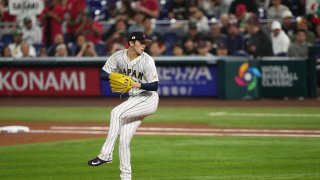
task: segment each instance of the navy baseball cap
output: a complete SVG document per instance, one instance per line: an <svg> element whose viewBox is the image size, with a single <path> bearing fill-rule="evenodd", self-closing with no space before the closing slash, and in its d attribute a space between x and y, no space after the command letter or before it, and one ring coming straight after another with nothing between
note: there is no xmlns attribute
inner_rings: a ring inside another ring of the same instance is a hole
<svg viewBox="0 0 320 180"><path fill-rule="evenodd" d="M128 41L133 41L137 40L144 44L146 44L152 42L150 39L146 39L146 37L144 33L145 32L138 31L136 32L132 32L128 33Z"/></svg>

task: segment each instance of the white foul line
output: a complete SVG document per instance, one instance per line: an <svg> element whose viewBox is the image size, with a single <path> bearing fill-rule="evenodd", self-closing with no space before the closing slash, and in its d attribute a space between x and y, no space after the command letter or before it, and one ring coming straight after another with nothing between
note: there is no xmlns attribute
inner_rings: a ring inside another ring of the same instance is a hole
<svg viewBox="0 0 320 180"><path fill-rule="evenodd" d="M320 130L311 130L313 129L307 130L303 130L283 129L222 129L194 128L178 128L158 127L139 127L138 130L145 131L150 131L175 132L215 132L228 133L232 132L253 133L308 133L320 133ZM57 130L105 130L105 131L109 129L108 127L99 127L95 126L89 127L82 127L62 126L51 126L50 129Z"/></svg>
<svg viewBox="0 0 320 180"><path fill-rule="evenodd" d="M320 134L303 134L285 133L287 134L281 133L269 133L271 134L255 132L257 133L255 133L245 132L245 133L237 131L234 129L236 131L229 133L231 132L225 133L227 132L177 132L179 131L173 132L155 132L151 131L147 132L139 131L139 129L136 133L137 135L158 136L235 136L256 137L320 137ZM64 129L54 130L50 129L52 130L30 130L29 134L30 133L43 134L91 134L106 135L107 133L106 131L88 130L72 130Z"/></svg>
<svg viewBox="0 0 320 180"><path fill-rule="evenodd" d="M237 113L219 112L212 112L207 115L212 116L223 116L240 117L281 117L298 118L303 118L301 117L308 118L320 118L320 114L294 114L276 113Z"/></svg>

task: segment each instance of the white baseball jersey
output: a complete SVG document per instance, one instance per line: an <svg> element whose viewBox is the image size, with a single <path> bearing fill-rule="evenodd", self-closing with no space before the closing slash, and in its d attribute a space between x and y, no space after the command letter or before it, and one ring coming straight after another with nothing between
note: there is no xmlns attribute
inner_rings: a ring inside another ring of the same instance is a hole
<svg viewBox="0 0 320 180"><path fill-rule="evenodd" d="M150 83L154 82L159 81L159 80L155 64L154 59L146 53L144 52L139 56L133 60L129 61L127 54L127 49L123 50L121 50L116 52L109 58L105 64L102 69L108 73L115 72L121 73L130 76L132 80L133 80L140 83ZM139 94L145 90L137 88L133 88L129 91L129 95L132 96Z"/></svg>
<svg viewBox="0 0 320 180"><path fill-rule="evenodd" d="M138 88L134 88L129 91L130 98L124 102L115 107L112 111L110 117L110 128L105 142L98 157L103 160L107 161L111 161L112 159L115 143L119 134L120 134L120 145L119 149L120 161L120 168L121 172L120 176L122 180L132 180L131 169L131 162L130 143L134 133L142 122L143 119L149 115L153 114L156 110L158 106L159 98L158 93L154 91L148 91ZM121 50L114 53L106 62L102 69L108 73L117 72L130 76L134 81L142 83L150 83L159 81L155 63L152 57L145 53L143 53L135 59L129 61L127 54L128 50Z"/></svg>

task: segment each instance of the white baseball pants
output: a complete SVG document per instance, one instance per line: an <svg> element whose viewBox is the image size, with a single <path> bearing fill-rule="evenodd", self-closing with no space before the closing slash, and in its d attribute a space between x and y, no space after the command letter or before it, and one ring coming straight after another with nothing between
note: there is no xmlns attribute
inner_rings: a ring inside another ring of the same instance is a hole
<svg viewBox="0 0 320 180"><path fill-rule="evenodd" d="M108 135L99 155L97 156L101 159L107 161L112 160L112 156L116 140L120 133L119 155L120 159L120 167L121 175L120 173L121 180L131 180L130 142L134 134L139 126L142 122L143 118L155 112L158 106L159 98L157 92L144 92L139 95L133 97L129 97L129 99L114 108L111 113L110 125Z"/></svg>

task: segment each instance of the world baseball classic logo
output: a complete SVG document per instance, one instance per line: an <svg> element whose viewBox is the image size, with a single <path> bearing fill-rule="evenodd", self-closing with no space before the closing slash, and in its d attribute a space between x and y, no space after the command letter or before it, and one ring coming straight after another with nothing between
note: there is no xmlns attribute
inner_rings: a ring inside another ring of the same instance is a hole
<svg viewBox="0 0 320 180"><path fill-rule="evenodd" d="M262 76L259 70L255 67L250 67L248 63L243 63L240 67L239 69L238 76L235 76L234 79L236 84L240 86L246 86L248 91L251 91L255 89L257 85L257 78Z"/></svg>

